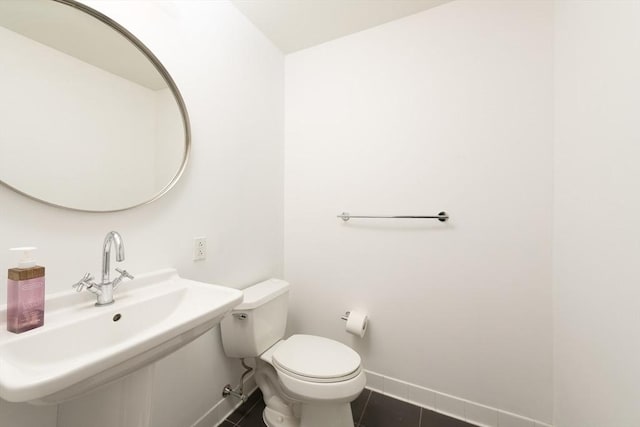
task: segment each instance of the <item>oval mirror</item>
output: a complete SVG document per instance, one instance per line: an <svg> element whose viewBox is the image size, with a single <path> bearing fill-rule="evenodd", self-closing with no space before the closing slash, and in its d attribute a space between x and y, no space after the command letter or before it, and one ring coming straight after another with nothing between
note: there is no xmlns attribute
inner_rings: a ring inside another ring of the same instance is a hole
<svg viewBox="0 0 640 427"><path fill-rule="evenodd" d="M177 182L185 167L191 145L188 116L183 100L173 80L157 58L136 38L121 26L102 14L73 0L1 0L0 5L0 78L0 182L26 196L53 205L81 211L106 212L123 210L153 201L167 192Z"/></svg>

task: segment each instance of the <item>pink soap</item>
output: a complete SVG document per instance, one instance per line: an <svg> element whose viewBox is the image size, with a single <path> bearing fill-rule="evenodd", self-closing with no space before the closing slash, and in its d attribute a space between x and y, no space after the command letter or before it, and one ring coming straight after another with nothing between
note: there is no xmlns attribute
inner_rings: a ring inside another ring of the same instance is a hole
<svg viewBox="0 0 640 427"><path fill-rule="evenodd" d="M8 279L7 300L7 330L16 333L21 333L44 325L44 306L45 278L43 276L24 280L16 280Z"/></svg>

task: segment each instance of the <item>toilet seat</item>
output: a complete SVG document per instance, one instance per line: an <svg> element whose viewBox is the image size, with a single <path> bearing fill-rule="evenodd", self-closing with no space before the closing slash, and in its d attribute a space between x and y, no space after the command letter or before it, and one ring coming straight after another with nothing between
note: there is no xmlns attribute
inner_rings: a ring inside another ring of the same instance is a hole
<svg viewBox="0 0 640 427"><path fill-rule="evenodd" d="M279 371L289 376L305 381L317 383L331 383L349 380L357 376L361 370L361 360L359 354L342 343L323 337L308 335L294 335L279 344L271 356L272 365Z"/></svg>
<svg viewBox="0 0 640 427"><path fill-rule="evenodd" d="M365 373L361 366L361 360L359 355L349 347L336 341L321 337L309 335L294 335L286 340L280 341L260 355L260 359L270 365L274 370L286 396L294 401L305 402L311 401L335 404L352 402L362 391L366 383Z"/></svg>

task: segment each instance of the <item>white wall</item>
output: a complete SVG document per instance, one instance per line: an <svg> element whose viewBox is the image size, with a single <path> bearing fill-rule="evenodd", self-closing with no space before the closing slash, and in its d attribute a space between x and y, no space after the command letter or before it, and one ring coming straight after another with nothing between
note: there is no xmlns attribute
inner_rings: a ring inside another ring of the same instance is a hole
<svg viewBox="0 0 640 427"><path fill-rule="evenodd" d="M640 425L640 343L638 336L640 296L638 255L640 251L640 195L638 191L640 148L640 86L637 81L640 74L640 1L612 1L602 2L562 1L555 4L555 157L554 240L555 424L559 427L627 427Z"/></svg>
<svg viewBox="0 0 640 427"><path fill-rule="evenodd" d="M285 99L285 277L292 283L291 330L320 334L351 344L363 355L365 368L384 375L549 423L552 413L551 246L552 218L552 2L457 1L287 56ZM355 214L433 214L446 209L453 219L447 224L431 221L353 220L346 224L334 216L345 210ZM361 342L346 334L339 315L352 308L366 310L371 317L370 334Z"/></svg>
<svg viewBox="0 0 640 427"><path fill-rule="evenodd" d="M184 97L190 114L193 133L193 152L187 171L175 188L159 201L133 210L110 214L91 214L69 211L42 205L0 186L0 249L29 244L39 247L38 261L47 267L47 292L65 291L86 272L99 273L102 241L108 230L117 230L122 234L126 249L125 267L134 274L169 266L174 267L185 277L239 288L269 277L282 276L283 230L282 212L283 198L283 56L228 2L177 1L173 2L134 1L122 2L88 2L125 26L151 48L173 76ZM151 418L153 427L190 426L218 401L224 384L239 382L238 362L225 358L216 328L182 350L157 363ZM56 427L58 415L62 421L73 418L64 409L57 415L57 408L0 402L0 425L21 427ZM207 260L195 263L191 260L193 237L207 236L209 244ZM0 272L8 269L8 250L0 259ZM91 425L95 427L113 420L96 418ZM4 285L0 294L0 305L6 302ZM58 427L70 426L61 422Z"/></svg>

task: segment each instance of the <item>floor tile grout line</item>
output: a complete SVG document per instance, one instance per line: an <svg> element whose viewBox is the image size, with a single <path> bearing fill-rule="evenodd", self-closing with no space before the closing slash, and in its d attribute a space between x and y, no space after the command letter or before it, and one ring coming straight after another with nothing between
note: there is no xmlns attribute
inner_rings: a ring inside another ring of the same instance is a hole
<svg viewBox="0 0 640 427"><path fill-rule="evenodd" d="M368 389L369 393L367 399L364 406L363 407L362 412L357 422L358 427L362 421L363 418L367 407L372 394L372 391Z"/></svg>

